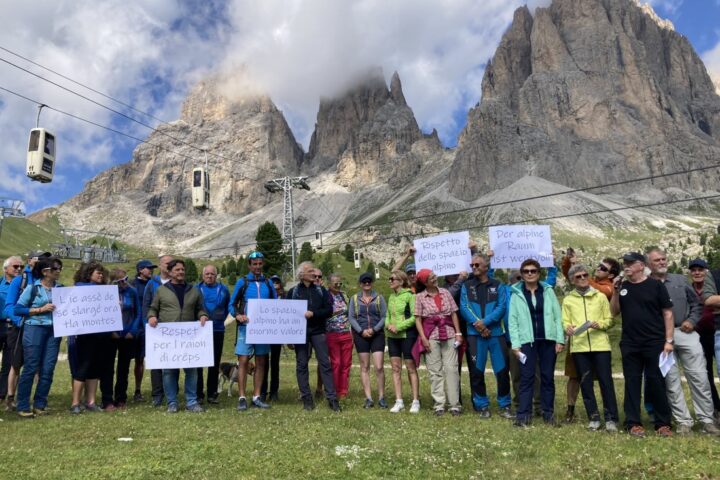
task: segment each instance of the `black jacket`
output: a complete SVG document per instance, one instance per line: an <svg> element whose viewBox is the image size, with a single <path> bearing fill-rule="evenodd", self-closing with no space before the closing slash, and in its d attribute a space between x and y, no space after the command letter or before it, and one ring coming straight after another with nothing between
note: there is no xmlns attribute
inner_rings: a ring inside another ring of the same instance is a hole
<svg viewBox="0 0 720 480"><path fill-rule="evenodd" d="M307 337L314 335L325 334L326 320L332 316L333 310L333 306L324 288L316 285L312 285L308 288L302 282L292 288L287 293L286 298L296 300L308 300L308 310L312 312L313 316L308 320L307 327Z"/></svg>

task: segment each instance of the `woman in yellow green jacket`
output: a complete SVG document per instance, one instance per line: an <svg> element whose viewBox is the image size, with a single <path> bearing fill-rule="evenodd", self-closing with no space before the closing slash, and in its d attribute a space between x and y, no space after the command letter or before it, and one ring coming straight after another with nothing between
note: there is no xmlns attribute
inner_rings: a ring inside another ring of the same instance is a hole
<svg viewBox="0 0 720 480"><path fill-rule="evenodd" d="M574 265L567 274L575 288L563 299L562 312L563 326L571 344L571 354L576 366L585 408L589 419L588 429L595 431L601 427L600 416L593 388L593 371L599 381L604 409L605 428L608 432L617 433L618 410L611 370L611 348L607 331L612 325L612 317L607 296L590 286L588 269L583 265Z"/></svg>
<svg viewBox="0 0 720 480"><path fill-rule="evenodd" d="M407 370L413 398L409 413L418 413L420 409L419 394L419 380L415 363L412 354L412 349L419 336L415 324L414 312L415 308L415 296L410 289L409 280L404 272L396 270L391 273L389 279L392 292L388 298L387 312L384 324L392 370L394 388L396 397L396 402L389 412L398 413L404 409L404 403L402 395L402 382L401 378L403 357Z"/></svg>

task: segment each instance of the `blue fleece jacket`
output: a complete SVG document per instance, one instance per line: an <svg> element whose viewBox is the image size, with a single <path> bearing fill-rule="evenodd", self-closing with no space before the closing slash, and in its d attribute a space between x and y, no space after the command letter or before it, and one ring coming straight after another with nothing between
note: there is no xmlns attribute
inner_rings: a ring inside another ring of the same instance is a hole
<svg viewBox="0 0 720 480"><path fill-rule="evenodd" d="M213 332L225 332L225 327L224 322L229 313L229 308L230 294L228 288L223 284L218 282L211 286L201 281L196 287L202 292L203 300L204 310L208 312L210 320L213 320Z"/></svg>
<svg viewBox="0 0 720 480"><path fill-rule="evenodd" d="M246 281L248 283L244 293L245 300L252 299L277 299L277 294L272 283L263 275L256 277L253 273L249 273L237 281L229 305L229 312L233 317L240 313L246 313L247 301L244 302L244 312L236 312L235 306L236 304L236 298Z"/></svg>
<svg viewBox="0 0 720 480"><path fill-rule="evenodd" d="M119 336L124 337L129 333L134 337L137 336L142 324L141 316L142 308L139 299L138 291L134 288L129 286L123 290L119 290L119 295L122 306L121 307L124 327Z"/></svg>
<svg viewBox="0 0 720 480"><path fill-rule="evenodd" d="M25 307L18 308L16 314L16 304L22 292L21 286L23 281L23 275L27 278L26 286L32 285L36 280L32 274L32 270L28 264L22 274L13 279L8 289L4 309L2 316L5 318L10 318L12 322L15 326L20 326L23 318L29 314L29 308Z"/></svg>

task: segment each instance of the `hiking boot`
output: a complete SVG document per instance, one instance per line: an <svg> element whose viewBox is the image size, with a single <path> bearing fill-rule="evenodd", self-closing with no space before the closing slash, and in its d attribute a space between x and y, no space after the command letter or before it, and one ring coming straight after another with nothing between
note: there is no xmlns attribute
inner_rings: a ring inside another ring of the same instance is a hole
<svg viewBox="0 0 720 480"><path fill-rule="evenodd" d="M708 435L715 436L720 436L720 428L719 428L712 422L708 422L710 423L704 423L702 427L702 432Z"/></svg>
<svg viewBox="0 0 720 480"><path fill-rule="evenodd" d="M37 416L43 416L48 414L48 412L46 408L33 408L33 413Z"/></svg>
<svg viewBox="0 0 720 480"><path fill-rule="evenodd" d="M16 407L15 399L14 395L8 395L5 401L5 410L8 411L13 411Z"/></svg>
<svg viewBox="0 0 720 480"><path fill-rule="evenodd" d="M441 416L444 415L445 411L443 408L439 408L434 410L434 414L437 416Z"/></svg>
<svg viewBox="0 0 720 480"><path fill-rule="evenodd" d="M17 413L20 418L26 419L35 418L35 413L31 411L18 411Z"/></svg>
<svg viewBox="0 0 720 480"><path fill-rule="evenodd" d="M606 423L605 428L608 433L618 433L618 428L616 422L612 421L606 421Z"/></svg>
<svg viewBox="0 0 720 480"><path fill-rule="evenodd" d="M301 400L303 401L303 406L304 410L309 411L311 411L315 409L315 405L312 396L307 396L309 397L305 397Z"/></svg>
<svg viewBox="0 0 720 480"><path fill-rule="evenodd" d="M388 405L384 398L380 398L378 401L378 404L379 408L387 409L388 407Z"/></svg>
<svg viewBox="0 0 720 480"><path fill-rule="evenodd" d="M343 411L337 399L332 399L328 401L329 406L333 412L339 412Z"/></svg>
<svg viewBox="0 0 720 480"><path fill-rule="evenodd" d="M635 425L630 428L628 433L632 436L640 438L644 438L646 435L644 427L640 425Z"/></svg>
<svg viewBox="0 0 720 480"><path fill-rule="evenodd" d="M367 409L375 407L372 399L368 398L365 402L363 408Z"/></svg>
<svg viewBox="0 0 720 480"><path fill-rule="evenodd" d="M499 416L506 419L514 419L515 417L510 407L502 407L499 412Z"/></svg>
<svg viewBox="0 0 720 480"><path fill-rule="evenodd" d="M461 411L459 408L451 408L450 411L451 415L454 416L460 416L462 412Z"/></svg>
<svg viewBox="0 0 720 480"><path fill-rule="evenodd" d="M682 424L678 424L676 427L676 431L677 435L682 436L688 436L692 433L692 429L690 425Z"/></svg>
<svg viewBox="0 0 720 480"><path fill-rule="evenodd" d="M83 410L79 404L75 404L77 405L72 405L70 408L70 413L74 415L81 414Z"/></svg>
<svg viewBox="0 0 720 480"><path fill-rule="evenodd" d="M189 406L186 406L186 411L190 412L191 413L203 413L204 409L197 403L194 404Z"/></svg>
<svg viewBox="0 0 720 480"><path fill-rule="evenodd" d="M397 399L394 405L390 410L391 413L398 413L404 410L404 401L401 399Z"/></svg>
<svg viewBox="0 0 720 480"><path fill-rule="evenodd" d="M410 413L415 414L419 413L420 409L420 401L418 400L414 400L411 405L410 409Z"/></svg>
<svg viewBox="0 0 720 480"><path fill-rule="evenodd" d="M167 413L172 413L170 414L178 413L178 405L175 403L170 403L167 408Z"/></svg>
<svg viewBox="0 0 720 480"><path fill-rule="evenodd" d="M564 423L569 424L574 423L576 419L575 415L574 406L568 406L567 409L566 415L564 421Z"/></svg>
<svg viewBox="0 0 720 480"><path fill-rule="evenodd" d="M665 437L672 437L673 433L670 427L668 426L660 426L656 431L656 436Z"/></svg>
<svg viewBox="0 0 720 480"><path fill-rule="evenodd" d="M263 401L260 397L256 397L258 398L253 398L252 402L252 406L256 408L264 409L268 409L272 407L271 406Z"/></svg>
<svg viewBox="0 0 720 480"><path fill-rule="evenodd" d="M217 405L220 403L219 400L218 395L216 395L208 397L207 402L208 400L208 404Z"/></svg>
<svg viewBox="0 0 720 480"><path fill-rule="evenodd" d="M478 413L479 417L485 419L489 419L491 416L491 414L488 407L483 407L478 410Z"/></svg>
<svg viewBox="0 0 720 480"><path fill-rule="evenodd" d="M133 399L134 402L144 402L145 400L145 399L142 394L141 391L137 390L134 394Z"/></svg>
<svg viewBox="0 0 720 480"><path fill-rule="evenodd" d="M237 411L245 411L249 408L248 407L247 401L245 397L240 397L238 403L237 407Z"/></svg>

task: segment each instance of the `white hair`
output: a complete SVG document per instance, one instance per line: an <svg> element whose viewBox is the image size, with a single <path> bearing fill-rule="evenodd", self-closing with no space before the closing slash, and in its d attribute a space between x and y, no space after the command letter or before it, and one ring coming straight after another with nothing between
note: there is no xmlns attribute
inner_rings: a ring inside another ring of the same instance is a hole
<svg viewBox="0 0 720 480"><path fill-rule="evenodd" d="M304 273L307 268L311 267L315 268L312 261L304 261L298 265L296 274L297 278L298 281L302 281L302 278Z"/></svg>
<svg viewBox="0 0 720 480"><path fill-rule="evenodd" d="M23 259L19 256L9 256L3 263L3 269L7 269L10 265L10 264L13 260L18 261L23 264Z"/></svg>

